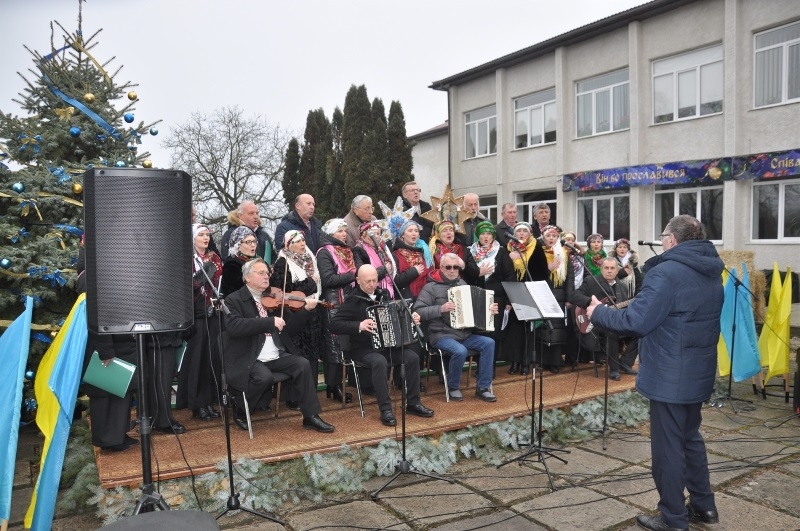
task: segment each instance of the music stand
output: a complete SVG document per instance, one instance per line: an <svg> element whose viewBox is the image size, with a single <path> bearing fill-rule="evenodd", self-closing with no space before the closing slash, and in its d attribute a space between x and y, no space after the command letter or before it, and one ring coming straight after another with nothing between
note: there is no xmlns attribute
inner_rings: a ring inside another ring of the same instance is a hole
<svg viewBox="0 0 800 531"><path fill-rule="evenodd" d="M564 314L546 282L502 282L503 286L518 319L523 321L557 319L564 319ZM566 465L566 460L555 454L556 452L571 453L567 450L542 446L543 426L543 370L539 370L539 380L538 443L535 443L536 427L535 413L531 411L531 430L529 447L527 451L521 455L503 462L496 467L499 468L516 461L521 465L535 455L535 461L543 464L552 491L556 490L553 480L545 459L546 456L554 457ZM532 373L531 404L535 404L536 382L536 366L534 362Z"/></svg>

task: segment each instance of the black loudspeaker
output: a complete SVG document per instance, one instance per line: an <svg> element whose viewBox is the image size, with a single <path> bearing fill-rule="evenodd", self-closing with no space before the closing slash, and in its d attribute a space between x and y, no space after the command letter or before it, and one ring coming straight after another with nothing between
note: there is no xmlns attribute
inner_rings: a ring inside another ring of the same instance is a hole
<svg viewBox="0 0 800 531"><path fill-rule="evenodd" d="M89 330L101 334L128 333L147 333L188 329L193 323L191 260L193 252L191 225L191 177L183 171L130 168L94 168L84 173L84 221L86 258L87 318Z"/></svg>

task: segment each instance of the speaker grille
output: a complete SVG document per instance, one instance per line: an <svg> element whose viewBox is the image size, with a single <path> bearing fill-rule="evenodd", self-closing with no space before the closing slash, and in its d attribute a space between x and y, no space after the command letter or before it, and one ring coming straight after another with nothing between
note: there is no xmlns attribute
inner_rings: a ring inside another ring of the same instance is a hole
<svg viewBox="0 0 800 531"><path fill-rule="evenodd" d="M84 174L86 271L87 291L87 317L89 329L98 333L144 333L187 329L193 322L191 267L193 248L191 229L191 177L184 172L171 170L151 170L131 168L105 168L90 170Z"/></svg>

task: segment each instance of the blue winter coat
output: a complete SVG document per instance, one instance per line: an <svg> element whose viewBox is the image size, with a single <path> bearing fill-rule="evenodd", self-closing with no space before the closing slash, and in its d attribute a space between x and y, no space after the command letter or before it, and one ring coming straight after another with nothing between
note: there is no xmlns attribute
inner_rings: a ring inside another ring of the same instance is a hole
<svg viewBox="0 0 800 531"><path fill-rule="evenodd" d="M712 243L707 240L688 240L647 261L645 268L646 273L641 291L632 304L621 311L602 306L596 307L592 316L592 323L625 336L640 336L640 364L636 384L638 391L650 399L667 403L690 404L703 402L709 398L713 389L717 362L717 344L720 332L720 317L723 301L721 275L724 265Z"/></svg>

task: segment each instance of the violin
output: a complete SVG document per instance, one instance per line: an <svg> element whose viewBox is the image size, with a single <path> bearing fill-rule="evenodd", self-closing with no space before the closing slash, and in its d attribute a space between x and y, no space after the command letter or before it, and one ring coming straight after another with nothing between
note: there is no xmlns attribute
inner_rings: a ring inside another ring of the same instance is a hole
<svg viewBox="0 0 800 531"><path fill-rule="evenodd" d="M261 298L261 303L264 308L268 310L274 310L282 306L285 306L294 311L301 309L305 306L307 297L302 291L293 291L289 293L284 293L281 289L273 288L268 292L263 292ZM316 304L328 309L333 308L333 304L320 299Z"/></svg>

